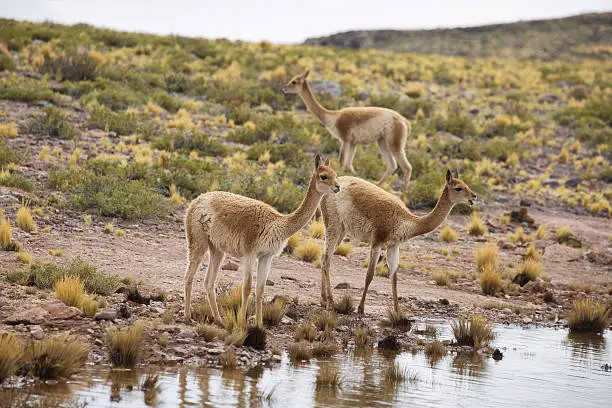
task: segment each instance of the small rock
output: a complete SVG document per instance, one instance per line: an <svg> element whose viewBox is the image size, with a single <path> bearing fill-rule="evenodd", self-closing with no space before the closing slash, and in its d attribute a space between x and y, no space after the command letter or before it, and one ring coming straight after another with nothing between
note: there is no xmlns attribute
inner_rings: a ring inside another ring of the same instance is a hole
<svg viewBox="0 0 612 408"><path fill-rule="evenodd" d="M439 303L442 305L446 306L450 304L449 300L445 298L443 298L439 300Z"/></svg>
<svg viewBox="0 0 612 408"><path fill-rule="evenodd" d="M225 349L221 348L217 347L218 348L212 348L207 350L208 354L215 355L221 354L224 350Z"/></svg>
<svg viewBox="0 0 612 408"><path fill-rule="evenodd" d="M281 279L289 280L293 281L297 281L298 280L294 277L287 275L281 275Z"/></svg>
<svg viewBox="0 0 612 408"><path fill-rule="evenodd" d="M560 185L560 183L558 181L554 180L546 180L542 182L543 187L544 186L547 186L553 188L559 187Z"/></svg>
<svg viewBox="0 0 612 408"><path fill-rule="evenodd" d="M65 305L62 301L58 300L53 300L45 302L40 306L49 313L51 319L70 319L78 315L81 315L81 311L77 308Z"/></svg>
<svg viewBox="0 0 612 408"><path fill-rule="evenodd" d="M532 201L528 199L521 199L520 202L520 206L523 207L528 207L532 205Z"/></svg>
<svg viewBox="0 0 612 408"><path fill-rule="evenodd" d="M495 349L492 355L492 357L495 361L499 361L502 360L503 356L503 354L499 349Z"/></svg>
<svg viewBox="0 0 612 408"><path fill-rule="evenodd" d="M192 339L197 337L198 336L196 332L192 329L191 328L187 328L187 329L180 332L177 337L180 339Z"/></svg>
<svg viewBox="0 0 612 408"><path fill-rule="evenodd" d="M10 316L3 322L10 325L24 324L29 325L33 325L41 324L49 320L50 316L46 310L41 307L36 307L16 313Z"/></svg>
<svg viewBox="0 0 612 408"><path fill-rule="evenodd" d="M586 256L589 261L600 264L605 265L612 265L612 246L606 246L603 242L592 246L588 251Z"/></svg>
<svg viewBox="0 0 612 408"><path fill-rule="evenodd" d="M343 283L339 283L333 288L336 289L350 289L350 284L347 282L341 282Z"/></svg>
<svg viewBox="0 0 612 408"><path fill-rule="evenodd" d="M36 325L31 327L30 328L30 333L35 340L42 340L44 337L44 332L40 325Z"/></svg>
<svg viewBox="0 0 612 408"><path fill-rule="evenodd" d="M114 321L117 317L117 312L113 309L104 309L96 314L93 319L97 321L102 320L107 320Z"/></svg>
<svg viewBox="0 0 612 408"><path fill-rule="evenodd" d="M275 282L269 279L267 279L266 282L266 286L274 286L275 283L273 283Z"/></svg>
<svg viewBox="0 0 612 408"><path fill-rule="evenodd" d="M524 325L525 324L529 324L533 322L533 319L528 317L524 317L522 321Z"/></svg>
<svg viewBox="0 0 612 408"><path fill-rule="evenodd" d="M507 314L511 314L513 313L511 309L509 308L504 308L503 310L502 308L502 313Z"/></svg>
<svg viewBox="0 0 612 408"><path fill-rule="evenodd" d="M281 319L281 324L289 325L290 324L294 324L295 322L295 320L290 317L286 315Z"/></svg>
<svg viewBox="0 0 612 408"><path fill-rule="evenodd" d="M314 288L316 285L317 284L313 281L309 282L307 282L299 283L299 287L302 288Z"/></svg>
<svg viewBox="0 0 612 408"><path fill-rule="evenodd" d="M515 249L516 247L516 245L510 242L503 242L501 246L502 249Z"/></svg>
<svg viewBox="0 0 612 408"><path fill-rule="evenodd" d="M564 183L565 187L572 188L576 188L581 182L581 180L579 179L569 179Z"/></svg>
<svg viewBox="0 0 612 408"><path fill-rule="evenodd" d="M239 269L239 265L236 263L231 261L227 261L222 267L223 270L227 270L236 271Z"/></svg>
<svg viewBox="0 0 612 408"><path fill-rule="evenodd" d="M104 344L104 343L101 339L97 338L94 340L94 344L95 344L99 346L105 345Z"/></svg>
<svg viewBox="0 0 612 408"><path fill-rule="evenodd" d="M131 317L131 313L125 303L121 304L118 311L117 316L122 319L129 319L127 318Z"/></svg>

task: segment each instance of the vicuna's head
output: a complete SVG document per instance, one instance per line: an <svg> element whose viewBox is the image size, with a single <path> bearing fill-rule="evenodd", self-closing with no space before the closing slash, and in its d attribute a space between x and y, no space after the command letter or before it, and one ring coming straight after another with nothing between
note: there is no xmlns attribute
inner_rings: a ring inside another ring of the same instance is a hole
<svg viewBox="0 0 612 408"><path fill-rule="evenodd" d="M449 197L452 203L466 203L473 206L473 201L477 198L476 194L460 179L456 171L454 176L449 169L447 170L446 177L446 187L449 192Z"/></svg>
<svg viewBox="0 0 612 408"><path fill-rule="evenodd" d="M326 159L324 163L321 163L321 159L318 153L315 157L315 164L313 177L317 178L316 179L316 188L319 193L325 194L332 193L336 193L340 191L340 187L337 181L337 175L335 171L329 166L329 159Z"/></svg>
<svg viewBox="0 0 612 408"><path fill-rule="evenodd" d="M299 94L302 92L303 86L308 76L309 72L310 71L306 71L305 73L294 76L290 81L288 81L282 89L282 92L286 94Z"/></svg>

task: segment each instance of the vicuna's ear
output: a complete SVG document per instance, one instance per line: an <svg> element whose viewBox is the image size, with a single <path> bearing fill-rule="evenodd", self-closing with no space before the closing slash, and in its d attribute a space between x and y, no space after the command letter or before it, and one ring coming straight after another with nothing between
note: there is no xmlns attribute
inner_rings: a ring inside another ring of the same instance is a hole
<svg viewBox="0 0 612 408"><path fill-rule="evenodd" d="M452 182L452 174L450 170L451 169L447 169L446 176L446 183L449 184Z"/></svg>
<svg viewBox="0 0 612 408"><path fill-rule="evenodd" d="M459 178L459 175L457 170L455 168L454 175L455 178Z"/></svg>
<svg viewBox="0 0 612 408"><path fill-rule="evenodd" d="M319 169L320 165L320 155L317 153L315 157L315 170L318 169Z"/></svg>
<svg viewBox="0 0 612 408"><path fill-rule="evenodd" d="M308 76L310 71L308 70L302 75L303 79L306 79Z"/></svg>
<svg viewBox="0 0 612 408"><path fill-rule="evenodd" d="M330 159L328 158L326 159L325 160L324 165L329 166L330 166Z"/></svg>

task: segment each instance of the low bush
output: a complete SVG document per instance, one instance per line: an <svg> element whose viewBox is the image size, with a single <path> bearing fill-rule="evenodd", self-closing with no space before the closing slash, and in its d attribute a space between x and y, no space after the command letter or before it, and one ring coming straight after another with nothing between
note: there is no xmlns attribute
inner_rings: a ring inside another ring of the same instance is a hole
<svg viewBox="0 0 612 408"><path fill-rule="evenodd" d="M610 322L609 316L610 314L610 309L604 304L600 304L588 298L583 299L576 299L573 303L573 308L567 318L568 324L570 331L581 332L590 332L601 333L609 326Z"/></svg>
<svg viewBox="0 0 612 408"><path fill-rule="evenodd" d="M109 351L109 357L113 365L130 368L136 364L138 359L145 328L145 323L142 321L137 321L131 328L124 330L120 330L115 327L107 328L107 343Z"/></svg>
<svg viewBox="0 0 612 408"><path fill-rule="evenodd" d="M477 349L486 344L494 338L494 336L491 323L487 321L485 317L480 315L474 315L470 318L461 315L458 320L451 323L453 334L458 345L464 345L471 346Z"/></svg>
<svg viewBox="0 0 612 408"><path fill-rule="evenodd" d="M80 371L86 363L88 355L88 349L86 345L76 338L65 335L58 335L53 337L31 343L26 349L25 356L25 369L35 376L45 380L54 380L60 378L66 378Z"/></svg>
<svg viewBox="0 0 612 408"><path fill-rule="evenodd" d="M42 114L38 114L30 117L26 123L22 126L21 131L24 133L29 133L40 136L45 136L56 137L62 139L73 139L78 136L79 132L75 126L70 123L68 115L67 115L57 108L52 106L47 106L44 109Z"/></svg>

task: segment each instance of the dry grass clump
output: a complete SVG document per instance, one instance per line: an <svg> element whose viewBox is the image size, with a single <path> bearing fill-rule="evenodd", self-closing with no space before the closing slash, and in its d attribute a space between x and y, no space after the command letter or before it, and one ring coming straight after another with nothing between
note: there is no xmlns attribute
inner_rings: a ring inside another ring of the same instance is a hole
<svg viewBox="0 0 612 408"><path fill-rule="evenodd" d="M366 327L360 327L355 329L354 333L355 339L355 348L364 348L369 347L372 343L374 335L373 329Z"/></svg>
<svg viewBox="0 0 612 408"><path fill-rule="evenodd" d="M26 368L33 375L42 379L51 379L66 378L76 373L85 365L88 354L88 349L86 345L76 338L65 335L59 335L37 342L33 342L26 348L25 357Z"/></svg>
<svg viewBox="0 0 612 408"><path fill-rule="evenodd" d="M310 344L307 342L296 342L288 345L288 354L291 361L294 362L309 361L312 357L312 352L310 348Z"/></svg>
<svg viewBox="0 0 612 408"><path fill-rule="evenodd" d="M475 256L477 267L478 272L483 272L487 266L488 267L495 269L498 263L498 249L497 245L490 243L485 243L484 245L478 248L475 252Z"/></svg>
<svg viewBox="0 0 612 408"><path fill-rule="evenodd" d="M441 230L440 237L443 241L448 242L456 241L457 239L457 234L449 225L445 225L443 229Z"/></svg>
<svg viewBox="0 0 612 408"><path fill-rule="evenodd" d="M342 242L337 248L334 253L334 254L343 256L347 257L350 253L352 249L352 245L348 242Z"/></svg>
<svg viewBox="0 0 612 408"><path fill-rule="evenodd" d="M3 216L0 222L0 246L4 249L6 250L9 246L11 242L12 237L12 233L11 229L10 224L7 219L6 220Z"/></svg>
<svg viewBox="0 0 612 408"><path fill-rule="evenodd" d="M55 295L57 299L62 301L65 304L69 306L80 307L84 294L84 284L81 279L75 276L71 276L67 275L60 279L55 285Z"/></svg>
<svg viewBox="0 0 612 408"><path fill-rule="evenodd" d="M480 278L481 288L485 295L494 296L501 288L501 276L499 272L493 267L488 264L484 267L484 270Z"/></svg>
<svg viewBox="0 0 612 408"><path fill-rule="evenodd" d="M568 226L561 226L556 229L555 234L555 239L558 243L578 248L581 248L582 244L579 238L574 235L571 230Z"/></svg>
<svg viewBox="0 0 612 408"><path fill-rule="evenodd" d="M312 324L308 323L303 323L297 327L295 337L295 341L298 342L304 340L311 342L315 340L317 335L317 330Z"/></svg>
<svg viewBox="0 0 612 408"><path fill-rule="evenodd" d="M231 348L229 348L220 354L219 358L219 362L222 367L225 368L235 368L237 364L237 359L235 351Z"/></svg>
<svg viewBox="0 0 612 408"><path fill-rule="evenodd" d="M546 227L542 224L538 226L538 227L535 234L535 239L539 240L543 240L547 239L547 232Z"/></svg>
<svg viewBox="0 0 612 408"><path fill-rule="evenodd" d="M491 323L487 321L485 317L481 315L474 315L470 318L461 315L458 320L451 323L453 334L458 345L465 345L474 347L474 349L478 349L490 341L494 338L493 329Z"/></svg>
<svg viewBox="0 0 612 408"><path fill-rule="evenodd" d="M532 240L522 227L521 228L520 226L516 228L515 232L509 235L509 239L513 242L518 244L522 244L528 242Z"/></svg>
<svg viewBox="0 0 612 408"><path fill-rule="evenodd" d="M354 310L354 306L352 298L350 295L346 294L341 299L334 307L335 311L340 314L348 315L352 314Z"/></svg>
<svg viewBox="0 0 612 408"><path fill-rule="evenodd" d="M403 329L410 329L411 323L401 310L396 311L392 306L387 309L387 317L392 327L395 327Z"/></svg>
<svg viewBox="0 0 612 408"><path fill-rule="evenodd" d="M275 301L267 303L263 305L263 321L266 326L275 326L279 324L285 314L286 310L286 306L284 302L280 300L275 300Z"/></svg>
<svg viewBox="0 0 612 408"><path fill-rule="evenodd" d="M312 221L309 225L309 231L310 237L317 239L323 238L324 234L324 223L321 221Z"/></svg>
<svg viewBox="0 0 612 408"><path fill-rule="evenodd" d="M424 351L425 355L429 358L431 362L437 361L443 357L447 354L446 348L443 343L437 340L434 340L426 345Z"/></svg>
<svg viewBox="0 0 612 408"><path fill-rule="evenodd" d="M26 232L34 232L36 229L36 225L29 207L28 207L26 203L22 203L22 205L19 209L17 213L17 224L20 229Z"/></svg>
<svg viewBox="0 0 612 408"><path fill-rule="evenodd" d="M95 300L93 296L83 295L80 302L80 308L86 316L90 317L95 316L96 313L98 309L98 304Z"/></svg>
<svg viewBox="0 0 612 408"><path fill-rule="evenodd" d="M383 381L385 385L394 387L407 380L412 383L416 382L418 379L417 373L413 373L409 371L406 367L401 367L398 362L392 361L383 371Z"/></svg>
<svg viewBox="0 0 612 408"><path fill-rule="evenodd" d="M220 340L225 340L226 334L225 330L220 328L215 325L206 323L199 323L195 329L198 335L208 342L216 338Z"/></svg>
<svg viewBox="0 0 612 408"><path fill-rule="evenodd" d="M513 277L513 282L518 284L522 286L526 284L527 282L536 280L540 276L542 272L542 264L538 261L532 258L527 258L517 265L517 272L514 278Z"/></svg>
<svg viewBox="0 0 612 408"><path fill-rule="evenodd" d="M331 311L327 310L323 310L322 312L317 315L313 318L313 323L318 330L322 331L328 329L334 329L337 325L337 317L335 313Z"/></svg>
<svg viewBox="0 0 612 408"><path fill-rule="evenodd" d="M311 350L313 357L330 357L338 352L338 346L335 341L331 340L332 341L325 341L314 343Z"/></svg>
<svg viewBox="0 0 612 408"><path fill-rule="evenodd" d="M139 352L146 325L144 321L137 321L131 328L124 330L120 330L115 327L107 329L107 343L109 350L110 358L112 365L130 368L134 366L138 360Z"/></svg>
<svg viewBox="0 0 612 408"><path fill-rule="evenodd" d="M160 346L166 348L169 342L169 335L166 333L161 333L159 336L158 341Z"/></svg>
<svg viewBox="0 0 612 408"><path fill-rule="evenodd" d="M610 322L609 316L610 314L610 309L604 304L600 304L588 298L583 299L576 299L573 303L573 308L567 318L568 324L570 331L581 332L588 332L601 333L609 326Z"/></svg>
<svg viewBox="0 0 612 408"><path fill-rule="evenodd" d="M287 244L284 249L285 253L293 254L295 250L302 241L303 239L302 234L298 231L288 239Z"/></svg>
<svg viewBox="0 0 612 408"><path fill-rule="evenodd" d="M338 388L341 384L341 380L339 370L335 367L333 367L328 364L321 366L316 378L316 389L318 390L322 388Z"/></svg>
<svg viewBox="0 0 612 408"><path fill-rule="evenodd" d="M535 261L539 261L541 257L540 253L537 250L534 245L529 245L525 253L524 258L527 259L532 259Z"/></svg>
<svg viewBox="0 0 612 408"><path fill-rule="evenodd" d="M481 236L487 232L487 229L482 220L478 212L474 211L472 214L471 219L468 225L468 234L474 236Z"/></svg>
<svg viewBox="0 0 612 408"><path fill-rule="evenodd" d="M19 369L22 356L24 351L23 346L12 333L0 335L0 384L2 384L5 380L9 378Z"/></svg>
<svg viewBox="0 0 612 408"><path fill-rule="evenodd" d="M438 286L447 286L451 279L449 273L446 271L435 271L431 273L432 280L433 279Z"/></svg>
<svg viewBox="0 0 612 408"><path fill-rule="evenodd" d="M297 258L306 262L315 262L321 258L322 250L320 243L313 239L309 239L297 246L295 253Z"/></svg>
<svg viewBox="0 0 612 408"><path fill-rule="evenodd" d="M16 254L16 258L22 262L24 264L30 264L32 261L32 256L30 253L26 252L19 252Z"/></svg>
<svg viewBox="0 0 612 408"><path fill-rule="evenodd" d="M245 340L247 336L247 330L242 327L235 327L230 333L226 335L225 340L225 344L230 345L234 345L239 347L243 345Z"/></svg>

